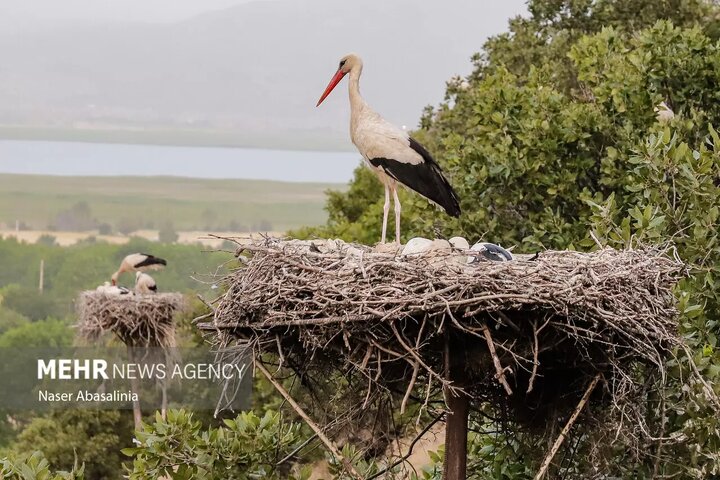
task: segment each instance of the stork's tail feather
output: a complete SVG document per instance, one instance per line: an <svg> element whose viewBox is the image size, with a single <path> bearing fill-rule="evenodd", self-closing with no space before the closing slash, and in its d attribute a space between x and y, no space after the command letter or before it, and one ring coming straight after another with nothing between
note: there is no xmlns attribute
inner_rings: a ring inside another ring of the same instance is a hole
<svg viewBox="0 0 720 480"><path fill-rule="evenodd" d="M445 177L437 164L429 164L425 163L422 168L421 181L417 183L409 182L408 186L435 203L442 207L447 214L458 219L461 213L458 197L453 188Z"/></svg>
<svg viewBox="0 0 720 480"><path fill-rule="evenodd" d="M432 179L431 184L434 184L433 192L429 194L423 192L419 192L432 200L442 207L447 214L456 218L460 216L461 211L458 197L448 180L445 177L439 165L432 156L421 144L411 137L408 138L410 148L417 152L422 157Z"/></svg>
<svg viewBox="0 0 720 480"><path fill-rule="evenodd" d="M438 203L445 211L449 215L453 217L457 218L461 215L461 210L458 198L454 190L447 180L443 177L444 182L446 187L442 192L443 201Z"/></svg>

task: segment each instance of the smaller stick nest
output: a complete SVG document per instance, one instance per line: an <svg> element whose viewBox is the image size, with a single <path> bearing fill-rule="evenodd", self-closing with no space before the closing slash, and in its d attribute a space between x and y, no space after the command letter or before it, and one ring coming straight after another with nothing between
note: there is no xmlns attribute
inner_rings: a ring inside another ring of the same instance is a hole
<svg viewBox="0 0 720 480"><path fill-rule="evenodd" d="M570 413L591 380L601 372L605 387L595 397L604 405L632 391L635 398L643 394L641 384L635 381L639 367L661 373L664 361L679 342L673 285L688 272L672 248L604 249L595 252L545 251L536 256L518 255L510 262L468 261L471 251L438 252L412 257L379 252L369 247L325 240L310 242L261 239L248 244L239 242L237 256L244 264L224 278L226 292L215 302L214 321L198 325L214 335L217 346L252 349L256 359L266 356L295 371L310 390L324 384L335 373L346 379L346 398L359 398L355 413L379 392L405 407L411 400L426 408L442 396L442 389L459 389L471 396L475 411L491 406L497 415L510 415L517 424L544 429ZM461 385L448 380L447 371L451 363L460 364L466 378Z"/></svg>
<svg viewBox="0 0 720 480"><path fill-rule="evenodd" d="M179 293L163 293L147 295L128 294L124 295L115 295L97 291L84 291L79 296L77 306L79 320L76 326L80 337L94 342L107 332L112 332L126 345L136 347L153 347L172 348L176 346L173 318L176 312L184 308L184 296Z"/></svg>

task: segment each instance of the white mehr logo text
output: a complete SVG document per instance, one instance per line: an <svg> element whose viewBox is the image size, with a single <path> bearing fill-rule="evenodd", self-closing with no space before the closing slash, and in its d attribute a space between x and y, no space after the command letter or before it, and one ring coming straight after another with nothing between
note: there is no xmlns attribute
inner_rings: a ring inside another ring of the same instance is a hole
<svg viewBox="0 0 720 480"><path fill-rule="evenodd" d="M75 379L108 379L107 370L108 365L106 360L98 359L86 359L82 360L78 359L52 359L48 360L38 359L37 368L38 379L45 379L43 378L68 380Z"/></svg>

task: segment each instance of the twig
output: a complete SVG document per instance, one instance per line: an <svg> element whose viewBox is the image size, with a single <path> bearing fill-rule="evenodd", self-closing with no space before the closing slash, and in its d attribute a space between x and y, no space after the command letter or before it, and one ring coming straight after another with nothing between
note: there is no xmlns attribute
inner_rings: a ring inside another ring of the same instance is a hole
<svg viewBox="0 0 720 480"><path fill-rule="evenodd" d="M363 477L359 474L350 461L342 455L335 444L326 436L322 430L295 401L289 393L275 379L265 367L260 358L255 358L254 362L256 369L260 371L298 414L314 432L330 451L341 463L347 472L357 480L363 480Z"/></svg>
<svg viewBox="0 0 720 480"><path fill-rule="evenodd" d="M300 445L282 459L275 464L278 466L282 464L289 460L300 451L304 448L318 436L317 433L315 433L307 439Z"/></svg>
<svg viewBox="0 0 720 480"><path fill-rule="evenodd" d="M697 379L701 383L706 394L708 398L716 404L716 406L720 407L720 396L718 396L704 378L694 362L692 354L687 346L683 344L682 347L684 350L691 368Z"/></svg>
<svg viewBox="0 0 720 480"><path fill-rule="evenodd" d="M418 362L414 363L413 373L407 389L405 394L401 403L400 412L401 415L405 413L407 403L416 382L420 366Z"/></svg>
<svg viewBox="0 0 720 480"><path fill-rule="evenodd" d="M537 373L537 369L539 365L538 356L539 347L538 340L538 336L537 323L535 320L533 323L533 349L532 347L533 355L533 363L531 375L528 382L528 387L526 391L527 394L531 393L533 389L534 385L534 381Z"/></svg>
<svg viewBox="0 0 720 480"><path fill-rule="evenodd" d="M414 349L407 344L402 338L399 333L396 327L394 321L391 325L391 328L395 336L399 343L418 363L424 367L429 374L434 376L440 380L444 385L444 378L436 372L424 362Z"/></svg>
<svg viewBox="0 0 720 480"><path fill-rule="evenodd" d="M505 377L504 370L500 361L496 353L494 342L491 335L490 331L486 324L482 324L481 329L485 337L488 348L492 357L493 361L496 371L496 377L498 381L504 387L506 392L509 396L513 394L513 392Z"/></svg>
<svg viewBox="0 0 720 480"><path fill-rule="evenodd" d="M445 414L445 411L432 420L413 440L409 446L407 453L399 459L394 462L390 465L379 471L366 479L367 480L372 480L381 476L394 468L404 462L412 455L413 449L416 444L438 421L440 421Z"/></svg>
<svg viewBox="0 0 720 480"><path fill-rule="evenodd" d="M653 467L653 471L652 478L656 478L659 472L661 460L665 430L666 415L666 411L665 398L664 392L661 391L661 395L660 406L661 410L660 427L660 433L657 446L656 457Z"/></svg>
<svg viewBox="0 0 720 480"><path fill-rule="evenodd" d="M591 394L601 377L601 373L597 373L589 385L575 410L564 427L555 441L551 449L545 458L540 469L534 479L537 480L541 480L546 474L551 462L565 439L571 428L587 402Z"/></svg>

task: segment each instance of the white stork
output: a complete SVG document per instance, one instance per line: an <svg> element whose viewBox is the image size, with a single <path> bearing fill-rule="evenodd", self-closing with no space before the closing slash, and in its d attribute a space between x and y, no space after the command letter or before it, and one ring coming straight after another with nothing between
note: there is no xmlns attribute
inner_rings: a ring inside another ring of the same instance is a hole
<svg viewBox="0 0 720 480"><path fill-rule="evenodd" d="M656 113L656 118L659 123L667 123L671 121L675 116L674 112L669 108L667 104L663 101L654 108L654 112Z"/></svg>
<svg viewBox="0 0 720 480"><path fill-rule="evenodd" d="M141 253L135 253L126 256L122 261L119 268L111 277L112 285L116 285L120 275L125 272L142 272L150 270L158 270L162 268L167 264L166 260L149 254Z"/></svg>
<svg viewBox="0 0 720 480"><path fill-rule="evenodd" d="M418 256L423 253L427 251L432 243L432 241L426 238L420 237L414 237L407 241L401 253L402 256Z"/></svg>
<svg viewBox="0 0 720 480"><path fill-rule="evenodd" d="M149 294L157 292L157 285L154 279L149 275L140 271L136 271L135 294Z"/></svg>
<svg viewBox="0 0 720 480"><path fill-rule="evenodd" d="M104 282L104 284L96 288L96 291L103 293L107 295L119 296L124 295L129 295L132 293L128 288L110 285L110 282Z"/></svg>
<svg viewBox="0 0 720 480"><path fill-rule="evenodd" d="M349 54L341 59L337 71L329 83L316 105L319 106L346 74L350 73L349 86L349 94L351 110L350 133L353 142L369 166L377 175L385 189L385 197L381 243L385 243L391 191L394 199L396 242L400 244L400 219L401 207L397 192L397 182L401 183L442 207L447 214L457 218L461 213L458 198L452 187L443 175L440 167L424 147L413 139L403 130L391 124L370 108L360 95L359 82L363 66L362 60L357 55Z"/></svg>

